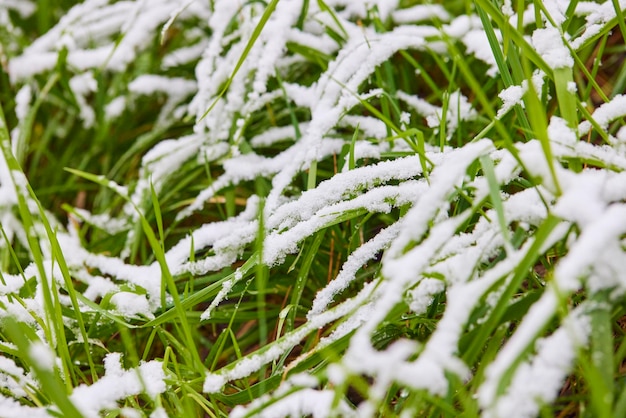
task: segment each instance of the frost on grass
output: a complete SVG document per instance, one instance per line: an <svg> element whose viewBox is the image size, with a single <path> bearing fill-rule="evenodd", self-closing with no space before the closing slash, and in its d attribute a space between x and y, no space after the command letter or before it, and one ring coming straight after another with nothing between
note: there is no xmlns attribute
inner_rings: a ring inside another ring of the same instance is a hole
<svg viewBox="0 0 626 418"><path fill-rule="evenodd" d="M503 80L483 23L478 14L456 16L443 5L417 5L400 9L398 1L280 1L260 31L265 6L262 2L127 1L88 0L71 8L51 29L24 48L12 43L6 68L17 93L14 113L18 122L10 138L3 138L0 166L0 249L18 245L28 253L24 270L1 271L0 318L14 317L46 342L31 343L26 363L0 356L0 409L14 415L44 416L40 383L27 366L64 373L58 330L64 330L69 347L103 345L102 335L82 337L84 317L97 321L89 331L123 324L134 327L172 313L175 296L163 287L168 273L148 255L139 264L137 254L149 247L140 228L144 219L158 232L157 211L187 231L168 230L162 258L179 289L185 310L194 310L202 326L220 318L222 307L250 305L247 292L259 263L270 269L269 281L296 286L299 279L290 269L308 257L334 257L337 230L347 231L342 255L325 261L324 278L314 269L299 290L316 292L280 318L289 324L269 344L229 357L230 364L185 371L188 382L171 381L217 397L244 393L266 367L285 378L249 404L233 408L232 416L375 416L380 413L416 415L428 398L449 396L456 382L471 381L479 369L477 404L488 416L532 416L555 399L580 350L587 348L591 310L586 302L572 303L573 295L611 293L608 304L619 303L626 294L624 239L626 232L626 160L625 95L616 95L596 108L574 131L558 114L548 117L546 133L510 144L492 124L514 124L509 133L537 134L516 122L531 90L542 100L554 100L550 70L575 68L573 55L610 24L625 2L578 2L572 11L564 1L547 1L541 11L506 2L504 19L526 30L520 41L541 59L529 80ZM60 67L75 117L86 130L132 118L151 102L149 132L129 131L133 147L106 176L92 179L122 202L94 213L77 206L65 227L47 213L47 226L12 154L22 163L33 100ZM115 352L99 360L105 372L89 383L62 376L73 391L68 400L85 416L97 416L107 410L136 415L136 395L155 403L150 416L166 417L165 363L152 359L126 370ZM493 93L485 104L468 88L449 79L468 70ZM35 2L0 1L0 18L6 20L34 13ZM504 346L480 363L490 335L507 332ZM397 67L408 66L410 79L396 88L386 78ZM120 245L105 252L85 230L114 238ZM511 48L508 30L494 29L492 39L504 52ZM348 385L367 381L361 402L349 398ZM316 239L323 243L319 254L303 255ZM70 294L64 273L70 275L81 295ZM581 141L584 135L600 135L605 145ZM512 321L510 312L528 304L527 312ZM529 300L520 290L531 286L537 297ZM576 97L582 90L570 82L566 89ZM222 219L205 216L205 211L216 213L225 208ZM435 78L424 62L444 75ZM5 341L5 354L16 350ZM171 206L171 195L182 196Z"/></svg>

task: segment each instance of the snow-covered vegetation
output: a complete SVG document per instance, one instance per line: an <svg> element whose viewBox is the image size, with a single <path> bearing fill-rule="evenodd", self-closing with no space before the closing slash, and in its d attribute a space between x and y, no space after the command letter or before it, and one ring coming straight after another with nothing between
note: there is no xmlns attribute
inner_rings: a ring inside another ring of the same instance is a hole
<svg viewBox="0 0 626 418"><path fill-rule="evenodd" d="M272 0L268 1L200 0L0 0L0 146L0 417L333 416L483 416L487 417L582 416L625 416L626 301L626 85L624 0L562 1Z"/></svg>

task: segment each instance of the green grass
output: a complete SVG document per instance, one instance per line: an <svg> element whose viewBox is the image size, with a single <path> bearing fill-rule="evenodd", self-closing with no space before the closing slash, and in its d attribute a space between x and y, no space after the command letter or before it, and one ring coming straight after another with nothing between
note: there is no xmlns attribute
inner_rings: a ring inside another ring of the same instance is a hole
<svg viewBox="0 0 626 418"><path fill-rule="evenodd" d="M457 0L445 2L402 1L391 14L366 2L355 13L334 1L248 2L230 10L228 0L209 2L119 2L109 5L50 0L33 3L32 14L7 11L10 24L0 30L0 378L0 401L14 404L18 414L130 416L250 416L282 410L290 416L425 416L432 417L523 416L623 416L626 412L624 363L626 356L624 249L624 111L617 108L626 87L624 19L616 0L597 4L616 14L583 43L576 40L592 29L575 1L559 16L540 1L511 1L515 13L534 6L535 23L504 15L501 2ZM554 68L529 40L535 30L555 26L574 65ZM471 18L493 60L474 55L460 23ZM521 100L501 116L499 92L517 85L525 91ZM401 21L417 5L441 8L418 23ZM145 74L172 78L144 89L130 83ZM42 49L32 55L53 57L46 69L35 65L29 47L38 38ZM79 53L110 46L102 61L77 59ZM197 82L197 93L185 96L175 83L180 78ZM75 75L91 76L96 87L80 90ZM98 410L90 413L78 396L84 394ZM602 119L602 105L615 107L609 120ZM54 37L59 25L66 25L63 41ZM111 103L122 103L121 113L111 114ZM473 112L459 110L467 100Z"/></svg>

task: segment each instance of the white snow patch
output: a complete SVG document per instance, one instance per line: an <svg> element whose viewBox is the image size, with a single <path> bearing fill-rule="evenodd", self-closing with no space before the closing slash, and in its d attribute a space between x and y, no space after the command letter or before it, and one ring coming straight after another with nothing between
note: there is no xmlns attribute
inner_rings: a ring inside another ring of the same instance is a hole
<svg viewBox="0 0 626 418"><path fill-rule="evenodd" d="M554 69L565 68L570 68L574 66L574 61L568 48L566 47L561 34L557 28L551 27L545 27L547 28L537 29L532 33L532 45L542 57L548 66Z"/></svg>
<svg viewBox="0 0 626 418"><path fill-rule="evenodd" d="M40 369L48 371L53 371L55 366L56 361L56 357L50 347L41 342L33 342L29 347L29 356L33 362L37 364Z"/></svg>
<svg viewBox="0 0 626 418"><path fill-rule="evenodd" d="M166 391L165 376L162 365L159 361L142 362L136 369L124 370L121 366L121 353L112 353L107 355L104 361L105 365L105 375L91 385L82 384L74 389L70 399L83 415L88 418L98 418L102 410L113 409L117 407L117 402L128 397L145 393L152 398Z"/></svg>
<svg viewBox="0 0 626 418"><path fill-rule="evenodd" d="M115 305L119 313L128 318L136 317L142 315L150 319L154 318L150 304L144 295L140 295L135 293L122 291L115 294L110 299L111 303Z"/></svg>

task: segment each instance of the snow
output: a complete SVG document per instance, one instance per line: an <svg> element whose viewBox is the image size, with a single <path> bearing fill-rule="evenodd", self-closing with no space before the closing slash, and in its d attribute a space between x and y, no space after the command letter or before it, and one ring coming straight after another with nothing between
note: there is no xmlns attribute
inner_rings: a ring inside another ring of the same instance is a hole
<svg viewBox="0 0 626 418"><path fill-rule="evenodd" d="M542 29L536 29L532 35L532 45L542 57L548 66L554 69L565 68L571 68L575 64L570 52L565 45L561 34L557 28L551 27L547 27Z"/></svg>
<svg viewBox="0 0 626 418"><path fill-rule="evenodd" d="M160 92L175 96L185 96L193 93L196 89L196 82L192 80L187 80L182 78L172 77L167 77L155 75L141 75L131 82L128 87L130 92L137 94L148 95Z"/></svg>
<svg viewBox="0 0 626 418"><path fill-rule="evenodd" d="M495 417L510 416L519 417L535 417L539 412L539 404L549 404L554 401L563 381L573 366L577 349L585 342L590 331L588 318L580 314L584 307L579 307L564 320L564 324L550 336L536 341L537 353L530 361L526 361L519 365L517 372L507 391L496 400L492 398L484 399L487 384L483 384L479 393L481 403L486 409L485 417Z"/></svg>
<svg viewBox="0 0 626 418"><path fill-rule="evenodd" d="M418 314L425 312L432 302L435 295L442 292L445 288L444 282L441 280L426 278L419 282L416 288L408 291L407 293L407 297L411 311Z"/></svg>
<svg viewBox="0 0 626 418"><path fill-rule="evenodd" d="M488 64L490 68L487 72L488 76L494 77L498 73L498 69L496 61L492 51L485 31L480 28L468 31L462 38L468 52L472 53L479 59ZM501 35L499 31L495 29L496 36L501 43Z"/></svg>
<svg viewBox="0 0 626 418"><path fill-rule="evenodd" d="M95 214L76 208L76 216L105 235L119 234L125 242L119 254L95 253L73 216L68 226L53 225L71 275L90 302L110 296L110 305L99 307L123 321L153 319L161 307L162 273L160 264L134 265L127 258L138 239L135 226L151 206L151 190L164 199L181 169L207 167L216 178L189 187L187 207L171 209L190 231L164 253L168 269L176 277L197 277L232 267L236 271L214 283L200 319L209 320L258 261L274 268L298 253L310 237L339 223L347 213L385 214L384 221L350 252L316 294L304 322L266 346L201 376L204 393L219 393L229 381L245 378L280 359L286 359L279 388L231 411L233 416L328 416L332 411L343 416L373 416L391 385L441 396L449 392L449 374L471 380L475 364L465 364L458 345L467 330L484 323L539 238L536 232L550 215L560 220L540 245L541 255L558 244L561 252L544 290L488 366L476 398L485 416L536 416L540 403L553 401L580 348L587 345L589 308L585 301L560 317L559 301L582 289L592 295L610 288L617 301L626 293L626 260L622 244L626 228L626 127L626 95L617 95L597 109L573 131L561 117L550 116L547 135L555 161L547 161L544 145L535 139L515 143L515 154L499 145L502 138L460 138L468 145L433 147L431 137L444 128L447 138L469 134L492 122L479 117L474 96L458 86L441 86L442 95L423 93L421 74L415 74L416 92L397 91L391 116L401 131L424 128L425 156L414 155L406 143L391 138L386 123L361 111L361 101L376 105L386 92L370 82L381 65L405 50L416 56L437 53L445 61L451 58L444 37L483 63L489 77L497 77L498 68L479 16L471 13L454 18L444 5L417 5L401 9L398 0L359 1L331 0L324 2L336 11L334 18L311 2L302 28L296 28L301 2L280 2L235 76L233 71L265 8L260 2L195 2L188 0L120 1L88 0L72 8L55 26L27 47L8 53L8 74L17 94L15 112L20 123L26 119L40 82L54 71L61 50L66 51L69 84L85 128L95 125L94 93L104 94L105 116L112 125L126 112L132 116L139 97L158 95L166 100L154 119L155 127L173 136L160 138L143 153L131 181L122 185L101 177L110 189L130 200L119 210ZM44 317L42 274L64 288L39 219L39 209L27 192L28 180L20 170L9 170L4 153L0 161L0 220L10 242L29 248L28 233L41 244L45 268L27 264L23 275L2 272L0 318L11 316L33 327L43 342L32 344L28 355L40 369L54 370L57 359L38 320ZM528 5L521 17L532 33L528 41L551 69L573 69L572 51L577 53L616 16L612 2L578 2L574 14L587 22L574 36L563 30L568 2L561 0L544 1L547 16ZM105 375L93 383L76 386L70 399L86 417L96 416L143 392L156 401L151 417L162 418L168 414L157 398L168 389L160 361L143 362L131 370L122 369L120 353L110 353L104 360ZM382 349L373 347L372 338L398 306L417 315L425 312L439 293L446 297L434 331L422 345L403 337ZM0 408L6 416L48 416L44 408L24 406L38 385L36 376L11 359L0 356L0 385L3 389ZM247 259L258 236L260 197L236 198L245 205L235 217L199 224L204 206L224 201L223 191L261 178L271 185L264 207L264 252ZM477 167L480 157L492 159L508 230L523 229L525 238L515 249L503 234L490 198L489 183ZM291 67L311 65L309 56L287 53L288 42L332 57L319 65L320 78L306 85L290 75ZM311 357L345 337L349 348L322 372L290 373ZM354 407L336 399L335 385L345 384L352 374L370 379L369 399ZM137 75L132 65L162 35L176 37L150 73ZM529 79L496 92L502 103L495 116L502 119L517 105L523 107ZM255 123L286 100L294 107L297 128L283 115L267 126ZM35 225L27 231L16 213L17 193L25 197ZM300 180L317 162L325 167L313 188L299 188ZM594 127L607 133L609 143L599 146L579 139ZM318 332L318 343L295 359L285 354ZM0 0L0 8L31 14L34 3ZM378 31L365 23L375 7L389 31ZM536 69L530 81L538 94L548 76ZM35 295L18 300L28 279L37 282ZM577 173L565 167L574 158L591 166ZM534 188L505 187L523 178L538 183ZM121 81L115 88L97 82L98 74ZM513 2L504 1L504 11L517 26ZM355 168L346 163L353 132ZM72 306L64 293L58 297L63 312ZM362 280L364 266L381 270ZM140 412L126 406L121 412L132 417ZM64 316L68 329L76 329L74 321ZM178 23L196 28L176 32ZM195 73L183 75L188 65L195 65ZM571 81L567 90L574 95L578 86ZM388 157L395 152L409 152L407 157ZM284 78L281 88L276 88L276 74ZM547 323L555 324L555 331L545 332ZM343 40L329 37L329 27ZM218 98L227 80L230 88ZM506 36L496 30L499 44ZM12 398L26 398L23 406Z"/></svg>
<svg viewBox="0 0 626 418"><path fill-rule="evenodd" d="M125 109L126 105L126 99L120 96L115 98L108 103L105 108L105 112L106 118L110 120L115 119L122 115Z"/></svg>
<svg viewBox="0 0 626 418"><path fill-rule="evenodd" d="M0 387L10 391L11 394L17 398L22 398L28 395L24 388L29 387L37 387L38 385L33 378L32 375L26 375L24 369L16 365L14 361L1 355L0 357ZM0 398L0 405L2 401Z"/></svg>
<svg viewBox="0 0 626 418"><path fill-rule="evenodd" d="M471 104L465 96L457 90L447 96L448 105L446 115L446 129L447 137L451 138L461 122L474 120L477 115ZM420 98L398 91L397 94L398 98L404 101L408 104L421 115L424 116L429 127L436 128L440 128L443 118L443 108L435 106Z"/></svg>
<svg viewBox="0 0 626 418"><path fill-rule="evenodd" d="M51 348L47 346L41 342L33 342L29 347L29 356L39 369L46 371L53 371L56 363L56 358Z"/></svg>
<svg viewBox="0 0 626 418"><path fill-rule="evenodd" d="M30 85L25 85L20 89L16 95L15 100L15 112L18 119L22 120L26 117L31 105L32 89Z"/></svg>
<svg viewBox="0 0 626 418"><path fill-rule="evenodd" d="M131 318L141 314L151 319L155 318L151 311L150 303L145 296L130 292L117 292L110 299L111 303L116 306L118 312L125 317Z"/></svg>
<svg viewBox="0 0 626 418"><path fill-rule="evenodd" d="M613 1L606 1L600 4L593 2L582 1L576 6L575 14L579 16L585 16L586 23L584 32L570 43L573 49L577 49L581 48L603 30L606 24L612 19L616 17L616 9ZM615 2L619 7L620 12L626 9L626 0L619 0Z"/></svg>
<svg viewBox="0 0 626 418"><path fill-rule="evenodd" d="M524 95L526 91L523 86L513 85L501 91L498 95L503 102L503 104L497 113L496 117L500 118L506 114L511 109L516 105L521 104Z"/></svg>
<svg viewBox="0 0 626 418"><path fill-rule="evenodd" d="M307 314L307 318L310 320L325 311L333 300L335 296L348 287L351 282L356 279L356 274L361 267L376 256L381 251L386 248L399 233L401 227L401 223L395 223L395 224L379 232L376 236L366 243L362 245L351 254L343 265L341 270L337 276L324 288L318 292L313 302L312 308Z"/></svg>
<svg viewBox="0 0 626 418"><path fill-rule="evenodd" d="M163 59L163 67L167 69L168 68L176 67L190 62L200 58L202 54L207 47L208 43L204 41L200 41L194 45L188 47L180 48L167 55Z"/></svg>
<svg viewBox="0 0 626 418"><path fill-rule="evenodd" d="M394 10L391 14L393 20L397 23L405 24L406 23L414 23L427 20L436 19L443 22L446 22L450 20L450 15L443 6L434 4L430 4L426 5L417 5L407 8Z"/></svg>
<svg viewBox="0 0 626 418"><path fill-rule="evenodd" d="M4 395L0 395L0 409L4 417L9 418L19 418L27 416L34 418L49 418L50 414L45 409L22 405L21 403L11 398L5 397Z"/></svg>
<svg viewBox="0 0 626 418"><path fill-rule="evenodd" d="M20 14L22 18L26 18L30 16L35 12L36 8L35 4L30 0L0 0L0 8L12 9L16 11Z"/></svg>
<svg viewBox="0 0 626 418"><path fill-rule="evenodd" d="M548 128L548 135L551 140L566 146L575 146L578 139L576 133L568 126L566 121L560 117L552 116Z"/></svg>
<svg viewBox="0 0 626 418"><path fill-rule="evenodd" d="M72 402L86 418L96 418L100 416L100 411L118 407L116 402L130 396L134 396L144 393L153 399L168 388L164 382L165 376L162 364L157 361L143 362L135 369L124 370L121 365L121 353L109 353L104 360L105 370L105 375L96 382L88 386L84 384L77 386L69 397Z"/></svg>
<svg viewBox="0 0 626 418"><path fill-rule="evenodd" d="M548 0L544 2L544 6L551 20L560 28L567 18L566 14L568 7L571 3L567 0ZM544 16L544 20L548 21L547 17Z"/></svg>
<svg viewBox="0 0 626 418"><path fill-rule="evenodd" d="M92 72L89 71L82 74L76 75L70 79L69 84L73 92L80 109L80 117L83 121L83 125L87 128L92 127L95 121L95 113L92 107L87 103L86 96L97 91L98 86Z"/></svg>
<svg viewBox="0 0 626 418"><path fill-rule="evenodd" d="M609 124L613 121L621 117L626 116L626 95L621 94L617 95L608 102L601 105L592 113L593 120L599 125L601 129L606 130ZM588 121L582 121L578 130L580 135L584 135L589 132L591 125Z"/></svg>
<svg viewBox="0 0 626 418"><path fill-rule="evenodd" d="M520 85L512 85L502 90L498 93L498 97L504 102L498 111L496 117L501 118L505 115L516 105L524 106L523 98L528 90L528 80L523 80ZM541 99L541 93L546 75L540 70L534 70L531 80L534 90L539 98Z"/></svg>

